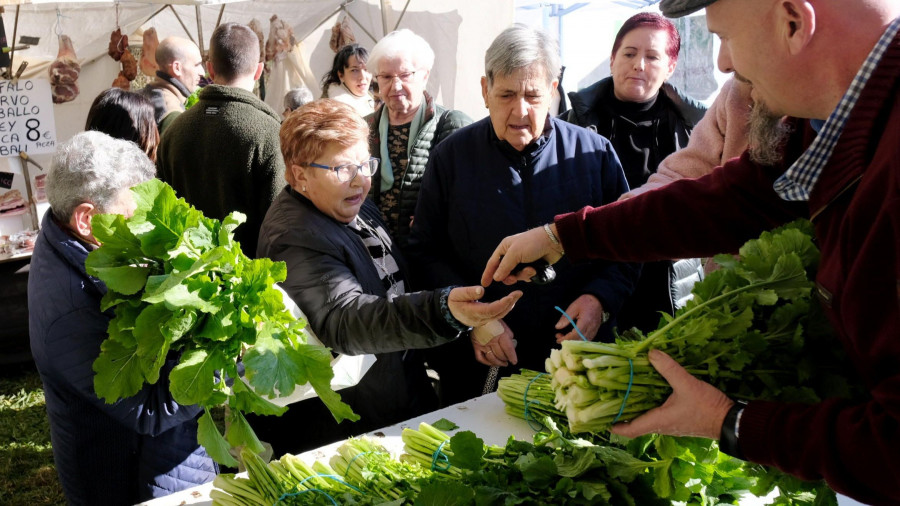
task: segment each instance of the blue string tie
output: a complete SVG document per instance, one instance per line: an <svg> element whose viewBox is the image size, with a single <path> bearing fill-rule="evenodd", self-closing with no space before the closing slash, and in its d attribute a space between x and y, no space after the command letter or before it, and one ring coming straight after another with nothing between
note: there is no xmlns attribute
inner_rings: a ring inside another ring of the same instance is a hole
<svg viewBox="0 0 900 506"><path fill-rule="evenodd" d="M364 455L366 455L375 452L370 451L366 451L357 454L349 461L346 469L344 473L344 477L345 476L349 475L349 471L350 471L353 463L356 459Z"/></svg>
<svg viewBox="0 0 900 506"><path fill-rule="evenodd" d="M443 441L432 455L431 470L448 471L451 467L448 456L442 452L442 447L449 441ZM438 463L439 461L444 463L446 465L439 465Z"/></svg>
<svg viewBox="0 0 900 506"><path fill-rule="evenodd" d="M553 307L564 315L573 327L582 340L583 341L589 341L583 334L577 326L574 320L562 309L558 306Z"/></svg>
<svg viewBox="0 0 900 506"><path fill-rule="evenodd" d="M300 490L293 492L285 493L277 500L275 504L279 503L290 497L293 497L312 492L324 495L330 502L336 506L338 505L337 501L330 495L321 489L311 488L312 489ZM356 492L364 495L362 491L346 482L338 476L327 474L323 474L319 473L319 474L309 476L300 481L295 487L299 487L303 485L308 481L314 478L326 478L337 482L351 489Z"/></svg>
<svg viewBox="0 0 900 506"><path fill-rule="evenodd" d="M615 424L619 420L623 413L626 406L629 395L633 384L634 372L633 362L630 358L628 359L630 370L629 381L627 389L623 398L622 404L619 411L617 415L611 424Z"/></svg>
<svg viewBox="0 0 900 506"><path fill-rule="evenodd" d="M532 401L528 399L528 392L533 382L547 373L539 373L527 384L524 394L524 417L530 428L536 432L545 428L543 424L539 421L529 412L529 404L541 404L541 402L537 400ZM538 427L533 426L533 422L537 423Z"/></svg>

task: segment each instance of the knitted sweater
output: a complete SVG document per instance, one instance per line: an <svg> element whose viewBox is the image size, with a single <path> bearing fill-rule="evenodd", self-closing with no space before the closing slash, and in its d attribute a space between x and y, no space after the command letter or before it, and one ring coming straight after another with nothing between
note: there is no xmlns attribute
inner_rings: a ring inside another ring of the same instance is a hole
<svg viewBox="0 0 900 506"><path fill-rule="evenodd" d="M239 211L247 215L247 221L237 228L235 236L247 256L254 257L261 223L268 208L284 184L284 164L279 142L280 116L250 92L243 89L213 84L201 90L198 103L176 118L162 136L157 157L158 177L173 187L178 195L211 218L222 219L231 211Z"/></svg>

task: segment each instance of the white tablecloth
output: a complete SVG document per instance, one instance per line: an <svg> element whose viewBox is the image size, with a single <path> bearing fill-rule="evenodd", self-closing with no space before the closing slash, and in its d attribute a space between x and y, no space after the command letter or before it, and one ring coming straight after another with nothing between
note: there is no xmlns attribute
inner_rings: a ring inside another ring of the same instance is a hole
<svg viewBox="0 0 900 506"><path fill-rule="evenodd" d="M394 425L368 433L367 436L377 441L396 457L403 453L401 435L404 428L417 429L420 422L433 423L442 418L452 421L460 427L456 431L445 431L451 435L461 430L470 430L484 440L486 444L504 446L510 435L523 440L530 440L535 431L530 429L525 421L506 414L503 404L496 394L490 394L455 405ZM146 502L140 505L147 506L212 505L209 493L213 485L210 483ZM335 454L335 449L343 442L340 441L315 450L311 450L300 455L302 459L310 463L316 460L328 459Z"/></svg>
<svg viewBox="0 0 900 506"><path fill-rule="evenodd" d="M443 417L460 426L456 431L446 431L451 435L461 430L470 430L484 440L486 444L503 446L511 434L520 440L530 441L535 431L530 428L525 421L506 414L503 404L496 394L490 394L452 406L394 425L371 432L366 435L376 440L396 457L404 451L401 435L403 428L417 428L420 422L432 424ZM140 504L144 506L212 505L209 493L213 485L210 483ZM335 450L343 441L339 441L321 448L303 453L299 456L309 464L316 460L328 459L335 454ZM755 506L765 504L763 499L749 496L741 499L741 506ZM862 504L838 494L838 506L860 506Z"/></svg>

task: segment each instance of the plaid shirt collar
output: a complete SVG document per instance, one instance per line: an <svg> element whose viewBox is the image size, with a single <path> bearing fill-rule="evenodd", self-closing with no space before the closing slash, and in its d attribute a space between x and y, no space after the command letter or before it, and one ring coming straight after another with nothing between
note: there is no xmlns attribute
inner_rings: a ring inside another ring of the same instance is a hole
<svg viewBox="0 0 900 506"><path fill-rule="evenodd" d="M772 186L782 199L789 201L807 201L812 190L831 156L851 112L857 102L864 87L882 58L886 50L900 29L900 18L895 18L868 56L836 108L829 117L811 145L782 176L780 176Z"/></svg>

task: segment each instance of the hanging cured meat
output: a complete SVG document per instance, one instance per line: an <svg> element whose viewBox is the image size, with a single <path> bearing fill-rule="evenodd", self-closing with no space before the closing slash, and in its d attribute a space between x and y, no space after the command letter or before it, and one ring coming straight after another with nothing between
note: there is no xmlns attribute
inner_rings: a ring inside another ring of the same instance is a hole
<svg viewBox="0 0 900 506"><path fill-rule="evenodd" d="M151 27L143 32L143 40L140 63L140 69L143 74L150 77L154 77L156 72L159 68L155 59L155 55L159 42L156 29Z"/></svg>
<svg viewBox="0 0 900 506"><path fill-rule="evenodd" d="M122 67L122 73L130 82L136 78L138 68L137 61L130 50L126 49L123 54L120 60Z"/></svg>
<svg viewBox="0 0 900 506"><path fill-rule="evenodd" d="M123 35L120 28L118 28L111 33L108 48L108 55L118 62L128 47L128 39L127 35Z"/></svg>
<svg viewBox="0 0 900 506"><path fill-rule="evenodd" d="M266 44L266 61L283 59L296 43L293 32L290 26L276 15L273 15L270 20L270 25L269 38Z"/></svg>
<svg viewBox="0 0 900 506"><path fill-rule="evenodd" d="M64 103L75 99L79 92L76 82L81 68L78 62L71 39L65 35L60 35L59 40L60 45L57 59L52 62L48 70L51 87L52 97L54 103Z"/></svg>
<svg viewBox="0 0 900 506"><path fill-rule="evenodd" d="M122 89L126 91L130 91L130 85L131 81L125 76L123 71L120 71L117 77L113 82L111 86L116 87Z"/></svg>

